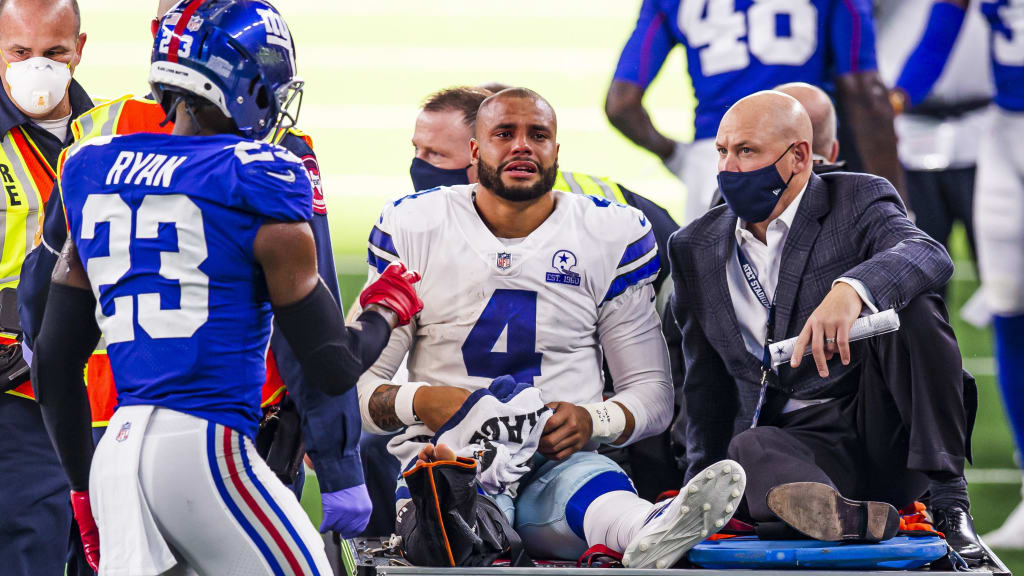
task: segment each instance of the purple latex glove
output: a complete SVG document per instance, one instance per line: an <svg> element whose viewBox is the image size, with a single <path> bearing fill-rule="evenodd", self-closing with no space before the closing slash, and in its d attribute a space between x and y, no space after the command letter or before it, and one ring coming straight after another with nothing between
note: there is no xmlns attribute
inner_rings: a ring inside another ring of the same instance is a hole
<svg viewBox="0 0 1024 576"><path fill-rule="evenodd" d="M344 539L356 537L365 529L369 521L372 509L372 504L365 483L342 490L322 494L321 499L322 503L323 517L320 528L320 532L334 531Z"/></svg>

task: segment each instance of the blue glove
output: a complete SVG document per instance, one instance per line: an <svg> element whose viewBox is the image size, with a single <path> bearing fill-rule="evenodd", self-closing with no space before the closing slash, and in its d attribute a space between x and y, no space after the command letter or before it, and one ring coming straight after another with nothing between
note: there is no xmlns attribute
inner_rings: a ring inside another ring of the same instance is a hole
<svg viewBox="0 0 1024 576"><path fill-rule="evenodd" d="M365 483L334 492L325 493L321 496L323 515L320 531L324 533L331 531L338 533L343 539L352 538L359 535L366 527L369 521L372 509L372 504Z"/></svg>

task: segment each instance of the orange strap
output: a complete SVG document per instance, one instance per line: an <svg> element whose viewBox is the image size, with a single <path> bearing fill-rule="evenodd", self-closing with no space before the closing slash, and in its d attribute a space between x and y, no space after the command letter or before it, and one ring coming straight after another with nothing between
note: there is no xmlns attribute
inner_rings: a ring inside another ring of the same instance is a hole
<svg viewBox="0 0 1024 576"><path fill-rule="evenodd" d="M910 531L929 532L945 539L945 535L941 532L937 531L929 520L926 515L926 508L923 503L916 501L913 504L899 511L901 515L899 529L901 531Z"/></svg>

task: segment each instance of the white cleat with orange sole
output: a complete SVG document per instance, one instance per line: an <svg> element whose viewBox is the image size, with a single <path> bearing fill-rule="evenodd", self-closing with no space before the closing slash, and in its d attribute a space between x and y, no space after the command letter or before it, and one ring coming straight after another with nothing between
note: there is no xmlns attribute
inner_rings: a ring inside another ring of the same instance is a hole
<svg viewBox="0 0 1024 576"><path fill-rule="evenodd" d="M670 568L691 548L724 527L732 517L742 498L746 480L745 473L738 463L730 460L724 460L713 464L693 477L673 499L656 505L645 524L626 549L622 561L624 566L632 568Z"/></svg>

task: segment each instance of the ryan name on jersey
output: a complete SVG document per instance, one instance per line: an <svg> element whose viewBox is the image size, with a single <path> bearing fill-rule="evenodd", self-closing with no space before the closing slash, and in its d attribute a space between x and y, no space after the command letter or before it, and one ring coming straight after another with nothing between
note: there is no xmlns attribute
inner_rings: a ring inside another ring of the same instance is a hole
<svg viewBox="0 0 1024 576"><path fill-rule="evenodd" d="M124 184L126 185L159 187L170 188L175 170L187 160L189 156L169 156L162 154L139 152L126 150L119 153L107 174L105 182L107 186Z"/></svg>

